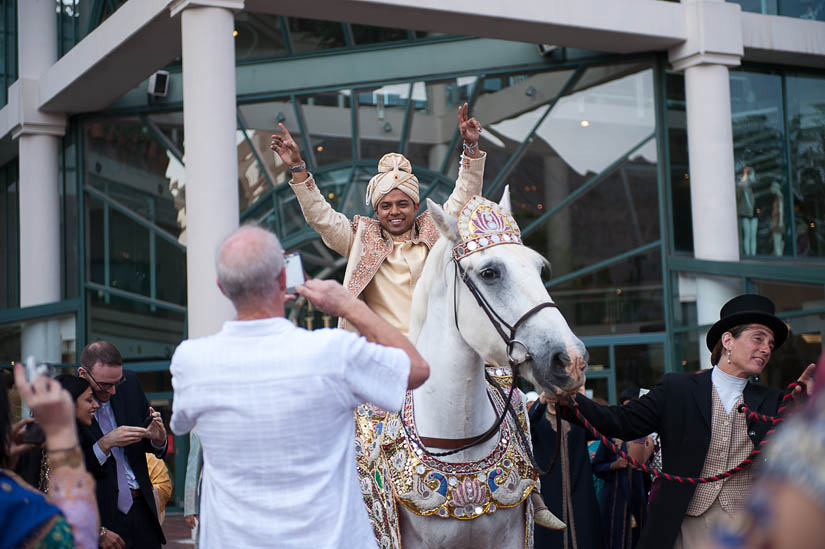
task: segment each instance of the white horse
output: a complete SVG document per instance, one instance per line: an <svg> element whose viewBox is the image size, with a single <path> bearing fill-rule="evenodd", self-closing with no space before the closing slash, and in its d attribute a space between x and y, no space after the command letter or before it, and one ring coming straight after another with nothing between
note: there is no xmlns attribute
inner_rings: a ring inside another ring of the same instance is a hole
<svg viewBox="0 0 825 549"><path fill-rule="evenodd" d="M430 366L430 378L409 397L405 408L418 436L442 439L469 439L487 431L496 421L497 411L491 404L493 393L485 380L485 362L508 365L508 347L456 271L458 262L490 307L511 326L535 306L551 301L540 275L546 262L539 254L520 244L494 245L453 261L453 247L461 242L456 219L445 213L442 208L428 199L428 208L442 235L430 253L414 293L410 337ZM418 464L418 475L402 487L392 486L399 500L398 513L403 548L408 549L455 547L520 549L530 545L532 520L525 493L532 487L536 476L520 474L512 459L499 454L506 444L521 446L513 430L526 427L509 418L502 427L510 426L509 434L495 436L480 444L437 460L448 464L492 463L497 452L504 465L481 470L472 478L440 474ZM587 358L583 343L573 334L557 307L546 307L536 311L519 325L514 336L522 345L514 345L512 352L522 361L520 374L547 392L573 392L583 384ZM441 503L465 503L449 516L439 507L439 516L422 516L409 510L410 501L423 506ZM500 207L510 215L509 194L506 189ZM404 452L397 450L392 460L403 461ZM489 485L491 499L478 492ZM422 460L428 454L419 447L415 451ZM439 447L427 447L429 452L439 452ZM523 412L525 403L516 402ZM526 457L523 448L517 456Z"/></svg>

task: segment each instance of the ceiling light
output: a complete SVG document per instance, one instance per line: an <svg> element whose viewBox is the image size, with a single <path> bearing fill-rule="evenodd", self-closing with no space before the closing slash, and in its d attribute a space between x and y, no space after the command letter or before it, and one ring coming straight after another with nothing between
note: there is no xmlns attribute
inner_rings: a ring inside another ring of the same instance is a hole
<svg viewBox="0 0 825 549"><path fill-rule="evenodd" d="M581 126L584 127L588 127L590 124L591 123L587 120L582 120L580 123Z"/></svg>

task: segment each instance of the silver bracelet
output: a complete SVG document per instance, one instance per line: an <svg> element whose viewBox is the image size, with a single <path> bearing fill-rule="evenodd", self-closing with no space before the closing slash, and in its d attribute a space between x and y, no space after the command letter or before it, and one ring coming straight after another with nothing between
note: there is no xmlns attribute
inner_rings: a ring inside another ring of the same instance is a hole
<svg viewBox="0 0 825 549"><path fill-rule="evenodd" d="M306 170L306 165L305 161L301 161L301 163L295 166L290 167L291 174L292 173L293 173Z"/></svg>
<svg viewBox="0 0 825 549"><path fill-rule="evenodd" d="M469 143L465 140L463 143L463 150L468 153L471 154L476 154L478 151L478 143L472 144Z"/></svg>

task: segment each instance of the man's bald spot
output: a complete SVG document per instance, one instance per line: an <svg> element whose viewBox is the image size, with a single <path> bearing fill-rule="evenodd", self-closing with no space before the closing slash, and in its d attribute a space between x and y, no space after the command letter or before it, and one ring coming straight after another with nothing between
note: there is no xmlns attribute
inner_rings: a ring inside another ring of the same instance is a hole
<svg viewBox="0 0 825 549"><path fill-rule="evenodd" d="M245 225L230 234L219 247L216 259L216 269L219 283L223 291L233 302L262 297L278 290L277 279L283 269L284 264L282 248L276 236L265 229L252 225Z"/></svg>

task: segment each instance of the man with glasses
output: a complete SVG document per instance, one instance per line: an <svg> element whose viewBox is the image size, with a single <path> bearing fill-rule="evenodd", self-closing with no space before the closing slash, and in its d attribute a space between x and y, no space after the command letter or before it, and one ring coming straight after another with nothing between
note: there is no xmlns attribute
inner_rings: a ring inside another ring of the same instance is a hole
<svg viewBox="0 0 825 549"><path fill-rule="evenodd" d="M162 458L166 452L166 433L160 414L151 408L134 372L123 370L121 354L113 344L105 341L97 341L86 346L82 351L78 375L88 381L101 406L96 412L92 425L79 433L89 472L94 476L97 484L97 498L101 522L100 537L100 548L155 548L166 542L159 522L145 456L146 451Z"/></svg>

